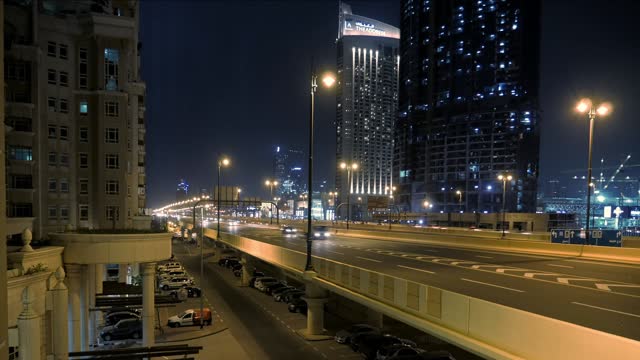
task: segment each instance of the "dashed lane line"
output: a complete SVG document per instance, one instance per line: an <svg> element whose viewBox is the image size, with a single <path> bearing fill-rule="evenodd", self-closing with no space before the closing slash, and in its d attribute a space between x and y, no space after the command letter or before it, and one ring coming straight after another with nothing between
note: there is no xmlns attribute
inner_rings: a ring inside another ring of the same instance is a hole
<svg viewBox="0 0 640 360"><path fill-rule="evenodd" d="M326 250L329 252L341 255L346 255L343 253L331 250Z"/></svg>
<svg viewBox="0 0 640 360"><path fill-rule="evenodd" d="M369 258L362 257L358 256L355 257L363 260L365 260L379 263L383 262L382 261Z"/></svg>
<svg viewBox="0 0 640 360"><path fill-rule="evenodd" d="M547 266L563 268L567 268L572 269L575 267L570 266L554 264L547 264Z"/></svg>
<svg viewBox="0 0 640 360"><path fill-rule="evenodd" d="M490 286L503 289L521 293L524 293L525 291L502 286L474 280L463 278L461 278L461 280L471 282L488 286Z"/></svg>
<svg viewBox="0 0 640 360"><path fill-rule="evenodd" d="M435 274L435 272L423 269L420 269L406 266L402 265L396 265L399 267L412 270L423 272L431 274Z"/></svg>
<svg viewBox="0 0 640 360"><path fill-rule="evenodd" d="M493 259L493 257L489 256L476 255L475 257L489 259Z"/></svg>
<svg viewBox="0 0 640 360"><path fill-rule="evenodd" d="M617 310L596 306L578 302L572 302L572 304L588 307L597 309L616 313L629 316L640 318L640 315L636 314L629 313Z"/></svg>

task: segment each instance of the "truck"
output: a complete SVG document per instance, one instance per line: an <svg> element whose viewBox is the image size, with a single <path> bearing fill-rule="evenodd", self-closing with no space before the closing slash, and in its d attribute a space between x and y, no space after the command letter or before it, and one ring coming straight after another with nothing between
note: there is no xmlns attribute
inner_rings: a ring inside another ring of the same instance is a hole
<svg viewBox="0 0 640 360"><path fill-rule="evenodd" d="M174 327L189 326L196 325L200 325L201 314L200 309L188 309L180 314L172 316L168 320L168 326L173 328ZM203 311L204 316L203 319L204 324L208 325L212 325L212 316L210 308L204 308Z"/></svg>

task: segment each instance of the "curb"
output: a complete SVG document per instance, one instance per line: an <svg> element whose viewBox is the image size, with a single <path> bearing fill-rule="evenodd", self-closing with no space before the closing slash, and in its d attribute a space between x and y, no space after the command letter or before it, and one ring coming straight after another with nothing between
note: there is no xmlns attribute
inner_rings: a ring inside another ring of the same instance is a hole
<svg viewBox="0 0 640 360"><path fill-rule="evenodd" d="M174 340L167 340L161 341L156 339L156 343L169 343L182 342L199 339L213 335L215 335L224 331L228 330L227 326L222 328L222 329L205 334L200 335L196 336L190 337Z"/></svg>

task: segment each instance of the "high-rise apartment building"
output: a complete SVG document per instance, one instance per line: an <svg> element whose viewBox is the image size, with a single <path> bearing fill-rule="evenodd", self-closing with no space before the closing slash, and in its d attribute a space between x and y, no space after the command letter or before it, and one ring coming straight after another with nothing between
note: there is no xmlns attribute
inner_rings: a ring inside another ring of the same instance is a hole
<svg viewBox="0 0 640 360"><path fill-rule="evenodd" d="M6 0L5 5L5 63L7 146L7 214L9 222L20 229L31 228L36 239L66 228L131 228L134 216L143 214L145 207L145 85L140 76L140 44L138 40L139 16L137 1L122 0L102 1L16 1Z"/></svg>
<svg viewBox="0 0 640 360"><path fill-rule="evenodd" d="M358 168L352 171L352 178L347 180L347 173L338 169L336 175L336 185L340 198L340 202L346 202L348 194L357 194L365 198L370 195L387 195L392 187L393 127L397 112L399 67L399 59L398 50L400 33L398 28L376 20L353 14L349 5L340 2L339 17L339 28L337 44L337 95L336 132L337 140L336 157L337 163L358 163Z"/></svg>
<svg viewBox="0 0 640 360"><path fill-rule="evenodd" d="M508 211L535 212L539 149L539 108L538 103L540 20L540 0L402 0L401 5L401 46L399 117L396 124L394 162L394 181L399 188L396 203L406 210L422 212L425 199L435 206L430 210L449 212L461 210L483 212L495 212L501 209L503 183L497 179L499 174L512 174L513 180L506 183L506 202Z"/></svg>
<svg viewBox="0 0 640 360"><path fill-rule="evenodd" d="M303 151L291 148L287 149L280 146L276 146L273 163L273 179L278 181L278 186L274 189L276 195L284 200L295 199L301 194L306 191L306 182L304 177L303 166L306 160Z"/></svg>

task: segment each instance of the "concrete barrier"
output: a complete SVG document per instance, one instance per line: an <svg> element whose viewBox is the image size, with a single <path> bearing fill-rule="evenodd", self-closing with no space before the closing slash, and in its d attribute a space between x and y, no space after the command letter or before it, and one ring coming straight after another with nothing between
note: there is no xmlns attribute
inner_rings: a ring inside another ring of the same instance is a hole
<svg viewBox="0 0 640 360"><path fill-rule="evenodd" d="M312 281L335 293L360 303L367 307L441 338L484 357L492 359L526 359L531 360L570 359L631 359L640 356L640 342L587 328L438 288L324 258L314 256L314 265L318 274ZM305 253L225 233L220 241L241 251L277 266L298 273L303 273L305 262Z"/></svg>

